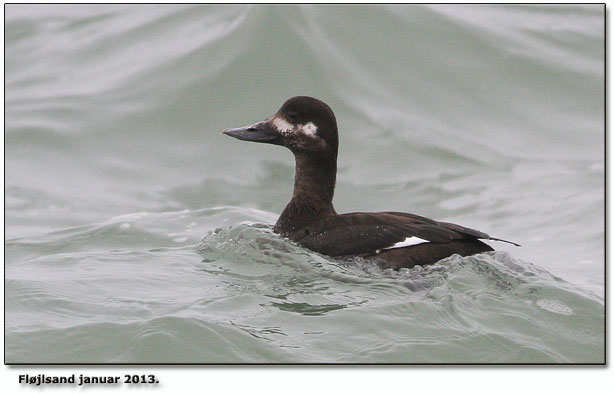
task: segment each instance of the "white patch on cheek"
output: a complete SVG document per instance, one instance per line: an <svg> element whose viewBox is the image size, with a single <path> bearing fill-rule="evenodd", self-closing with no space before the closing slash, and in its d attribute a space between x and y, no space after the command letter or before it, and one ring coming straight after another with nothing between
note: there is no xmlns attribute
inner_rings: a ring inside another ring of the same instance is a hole
<svg viewBox="0 0 614 394"><path fill-rule="evenodd" d="M279 117L275 117L272 121L273 126L282 134L286 134L290 132L294 129L294 126L283 118Z"/></svg>
<svg viewBox="0 0 614 394"><path fill-rule="evenodd" d="M318 129L317 128L312 122L309 122L309 123L302 125L301 125L299 129L303 134L311 136L315 136L316 133Z"/></svg>
<svg viewBox="0 0 614 394"><path fill-rule="evenodd" d="M287 135L291 133L298 132L307 136L314 137L318 129L313 122L309 122L305 124L299 125L294 125L290 123L285 119L281 117L275 117L271 122L274 127L283 135Z"/></svg>

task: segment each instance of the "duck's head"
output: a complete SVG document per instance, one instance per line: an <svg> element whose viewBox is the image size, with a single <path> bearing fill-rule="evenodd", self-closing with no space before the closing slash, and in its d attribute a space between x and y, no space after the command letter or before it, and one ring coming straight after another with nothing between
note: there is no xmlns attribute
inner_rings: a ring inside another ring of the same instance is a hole
<svg viewBox="0 0 614 394"><path fill-rule="evenodd" d="M297 96L287 100L273 116L261 122L241 128L227 129L223 133L240 140L273 144L287 147L295 154L303 153L332 155L336 158L338 146L338 138L336 120L333 112L327 104L315 98L304 96Z"/></svg>

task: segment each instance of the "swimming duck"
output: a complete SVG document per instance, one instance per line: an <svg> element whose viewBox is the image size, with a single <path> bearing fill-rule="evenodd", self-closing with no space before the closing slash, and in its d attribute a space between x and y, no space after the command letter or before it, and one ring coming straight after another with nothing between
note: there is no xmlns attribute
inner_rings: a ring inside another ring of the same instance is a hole
<svg viewBox="0 0 614 394"><path fill-rule="evenodd" d="M431 264L454 254L467 256L495 250L480 240L506 241L519 247L516 243L492 237L485 233L455 224L437 221L413 214L400 212L355 213L337 214L332 203L336 180L338 144L338 133L335 115L328 105L317 99L305 96L289 98L272 117L249 126L224 130L223 133L240 140L272 144L287 147L294 155L296 164L293 195L273 228L275 232L319 253L337 258L357 256L376 258L383 267L396 269Z"/></svg>

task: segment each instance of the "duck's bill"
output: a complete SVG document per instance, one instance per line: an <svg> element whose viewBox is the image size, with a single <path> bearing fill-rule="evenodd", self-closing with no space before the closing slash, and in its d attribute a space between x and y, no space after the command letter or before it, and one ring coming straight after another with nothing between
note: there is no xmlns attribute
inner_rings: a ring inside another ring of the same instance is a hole
<svg viewBox="0 0 614 394"><path fill-rule="evenodd" d="M246 127L227 129L223 131L223 133L232 137L245 141L268 143L276 143L280 137L279 132L268 123L263 121Z"/></svg>

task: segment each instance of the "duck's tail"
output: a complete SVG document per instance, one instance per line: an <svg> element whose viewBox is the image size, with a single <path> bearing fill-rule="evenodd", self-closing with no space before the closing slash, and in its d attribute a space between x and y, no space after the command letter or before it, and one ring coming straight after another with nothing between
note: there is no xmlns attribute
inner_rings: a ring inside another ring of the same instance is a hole
<svg viewBox="0 0 614 394"><path fill-rule="evenodd" d="M508 243L514 245L518 247L521 247L521 245L517 243L510 241L502 239L491 237L487 238L490 240L491 240L503 242Z"/></svg>

